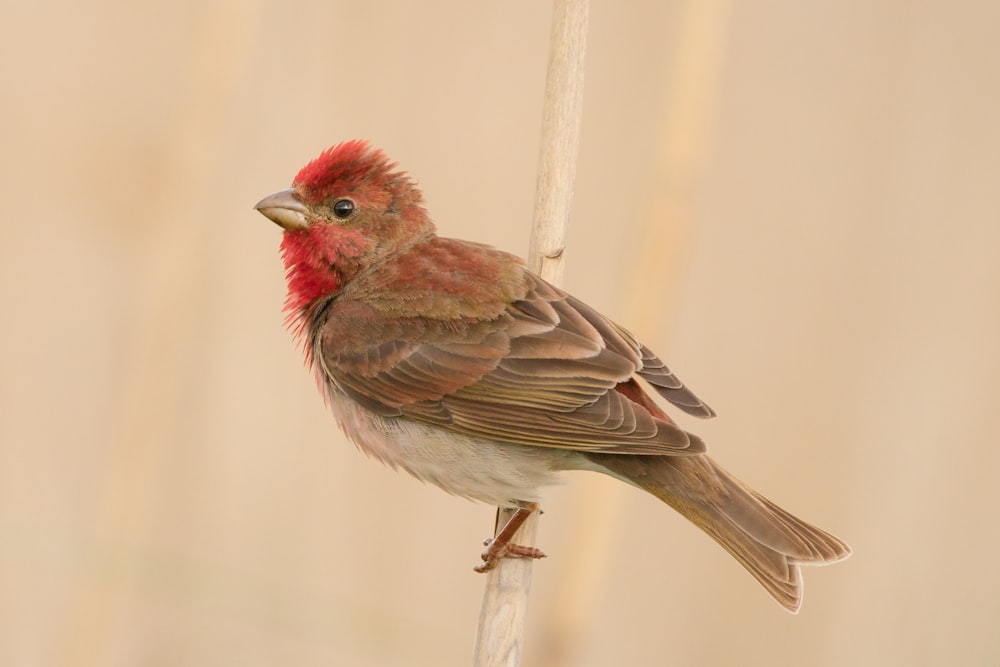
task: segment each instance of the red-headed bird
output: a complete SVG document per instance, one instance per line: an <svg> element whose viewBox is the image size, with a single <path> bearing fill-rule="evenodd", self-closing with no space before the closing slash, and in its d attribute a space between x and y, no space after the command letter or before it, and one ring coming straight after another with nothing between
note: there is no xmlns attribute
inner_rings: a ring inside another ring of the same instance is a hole
<svg viewBox="0 0 1000 667"><path fill-rule="evenodd" d="M360 140L334 146L301 169L290 188L263 199L255 208L284 229L281 251L288 281L287 313L341 427L363 452L456 495L519 510L482 554L484 572L505 556L541 557L541 551L510 543L514 530L538 507L541 487L554 483L560 470L588 470L606 474L654 494L701 528L739 561L784 608L795 613L802 603L800 565L833 563L850 555L850 547L836 537L798 519L737 480L706 455L703 440L679 427L656 403L649 390L690 415L707 419L715 413L679 380L653 352L622 327L525 268L520 258L484 245L437 236L416 183L382 152Z"/></svg>

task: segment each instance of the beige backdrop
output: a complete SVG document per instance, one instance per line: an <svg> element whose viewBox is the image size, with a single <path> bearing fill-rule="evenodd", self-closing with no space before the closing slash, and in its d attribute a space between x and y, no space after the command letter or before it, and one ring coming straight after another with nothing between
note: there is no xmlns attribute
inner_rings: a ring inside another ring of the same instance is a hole
<svg viewBox="0 0 1000 667"><path fill-rule="evenodd" d="M3 228L0 249L0 665L40 665L462 665L469 661L483 579L471 571L493 513L366 461L340 435L283 327L279 230L250 208L327 145L353 136L373 139L418 178L443 234L480 240L523 254L530 224L550 10L547 2L59 2L0 4L0 119ZM994 665L1000 663L1000 538L997 429L1000 323L1000 3L931 1L619 2L593 0L583 131L566 286L642 335L722 416L710 424L684 420L734 472L785 506L849 540L857 554L843 565L808 571L803 614L786 616L719 547L650 497L578 473L549 497L539 539L551 557L535 567L527 665Z"/></svg>

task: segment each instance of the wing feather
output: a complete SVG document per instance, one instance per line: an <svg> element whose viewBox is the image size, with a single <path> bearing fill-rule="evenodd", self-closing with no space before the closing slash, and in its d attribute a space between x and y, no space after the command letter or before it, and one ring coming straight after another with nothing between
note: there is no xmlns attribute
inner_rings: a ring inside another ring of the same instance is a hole
<svg viewBox="0 0 1000 667"><path fill-rule="evenodd" d="M361 290L354 299L348 289L322 310L322 320L315 322L314 353L326 378L336 387L382 415L412 419L468 435L528 445L628 454L684 454L705 452L704 442L683 430L652 405L633 378L639 375L664 397L690 413L708 417L712 411L680 383L664 364L632 335L576 299L522 268L520 293L490 317L426 316L410 302L367 299ZM436 312L453 313L454 309L442 305ZM448 293L434 295L447 300Z"/></svg>

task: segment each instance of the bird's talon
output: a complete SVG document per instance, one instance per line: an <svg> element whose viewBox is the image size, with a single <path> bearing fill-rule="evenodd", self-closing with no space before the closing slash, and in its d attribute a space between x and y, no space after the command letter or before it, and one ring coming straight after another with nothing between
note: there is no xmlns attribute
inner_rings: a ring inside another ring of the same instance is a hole
<svg viewBox="0 0 1000 667"><path fill-rule="evenodd" d="M546 554L536 547L525 546L511 543L494 545L494 539L484 541L488 548L482 552L481 557L484 562L480 565L478 565L473 568L476 572L484 573L495 568L501 559L506 558L523 558L538 559L545 558Z"/></svg>
<svg viewBox="0 0 1000 667"><path fill-rule="evenodd" d="M505 556L508 557L513 557L537 559L545 558L546 554L536 547L525 546L514 544L509 544L507 548Z"/></svg>

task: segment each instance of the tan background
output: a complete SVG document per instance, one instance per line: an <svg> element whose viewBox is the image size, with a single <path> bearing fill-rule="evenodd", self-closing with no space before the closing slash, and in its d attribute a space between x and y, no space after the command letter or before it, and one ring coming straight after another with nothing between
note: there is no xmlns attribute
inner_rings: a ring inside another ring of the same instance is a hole
<svg viewBox="0 0 1000 667"><path fill-rule="evenodd" d="M493 513L368 462L340 437L282 324L283 285L276 228L250 208L327 145L351 137L370 137L419 178L443 234L477 239L524 254L530 221L550 10L546 2L158 2L7 2L0 5L0 200L3 204L0 280L0 665L459 665L468 663L483 581L471 569ZM726 466L788 508L848 539L857 553L843 565L808 571L803 614L785 615L723 551L652 498L578 474L550 495L539 538L551 557L535 567L527 665L994 665L1000 663L1000 538L997 425L1000 367L1000 4L993 2L614 2L593 0L583 130L566 286L639 333L722 415L712 423L692 423Z"/></svg>

